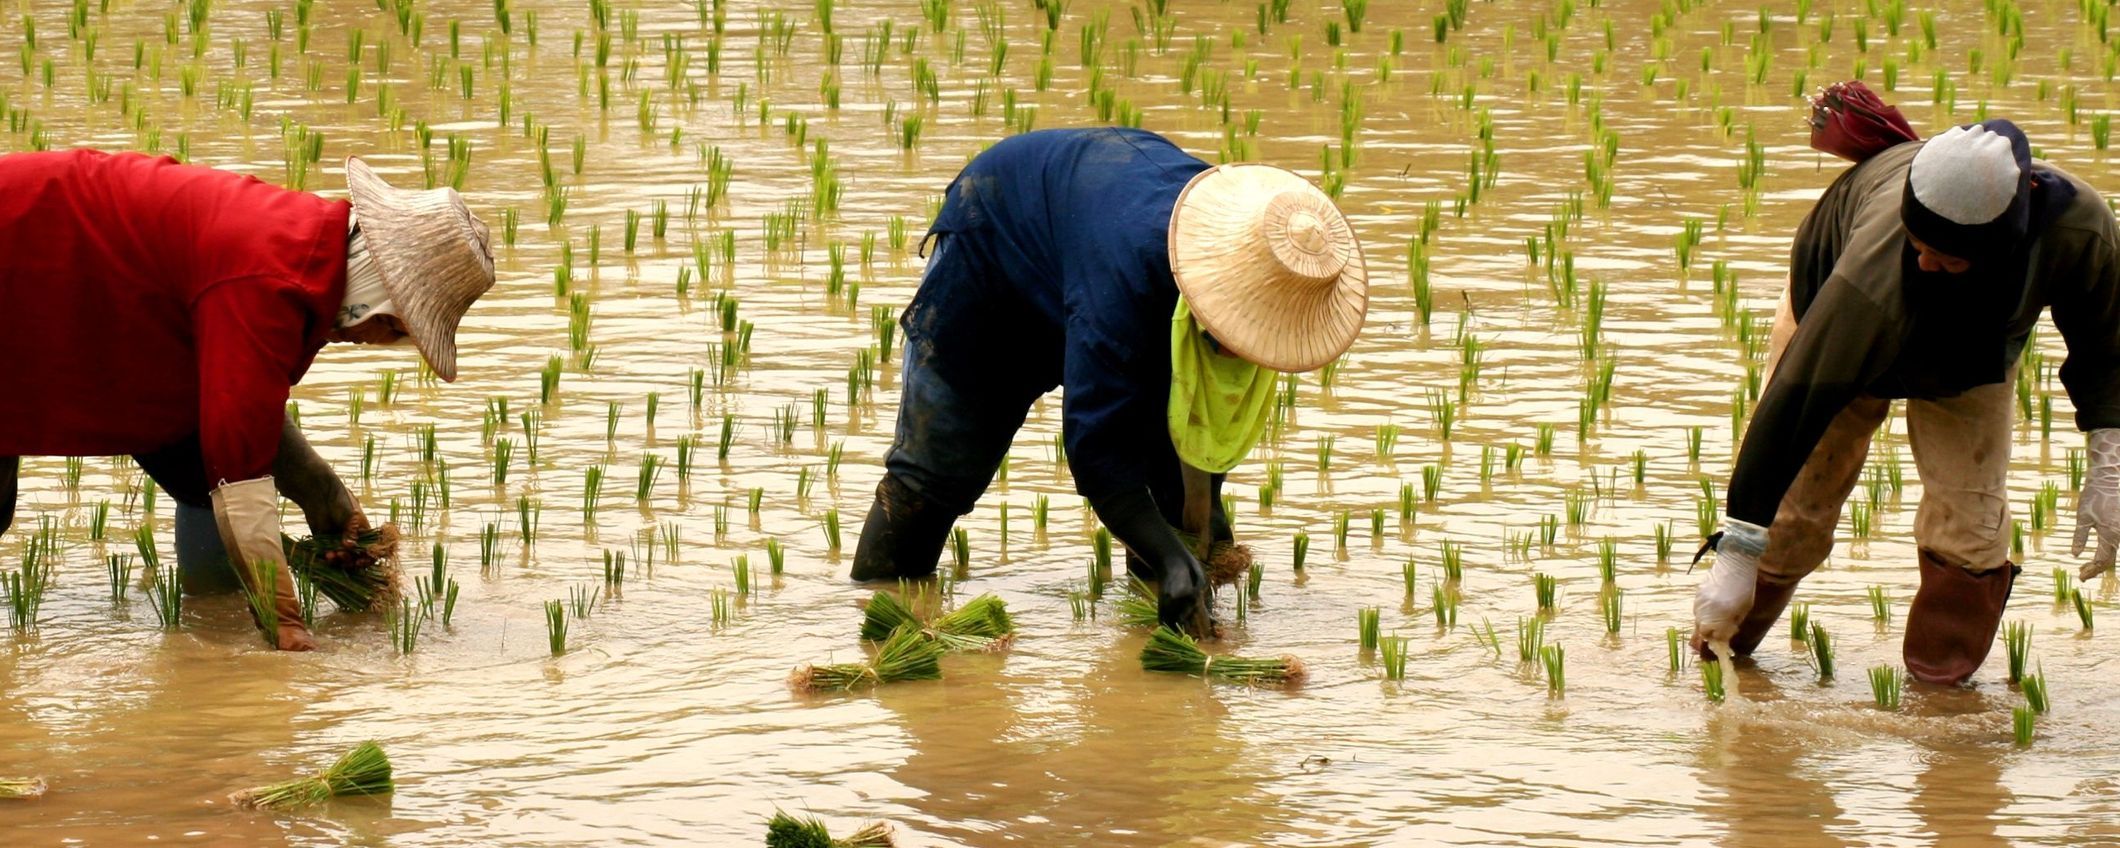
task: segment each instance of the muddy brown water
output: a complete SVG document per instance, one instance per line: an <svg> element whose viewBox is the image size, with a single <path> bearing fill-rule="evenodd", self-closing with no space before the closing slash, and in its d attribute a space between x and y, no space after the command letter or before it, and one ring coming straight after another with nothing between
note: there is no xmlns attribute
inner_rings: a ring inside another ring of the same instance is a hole
<svg viewBox="0 0 2120 848"><path fill-rule="evenodd" d="M316 654L266 652L229 597L194 601L179 632L159 631L140 584L113 606L101 563L149 523L169 560L169 501L146 514L129 463L90 458L71 488L61 458L30 459L18 527L0 545L11 568L40 518L57 524L64 556L35 629L0 635L0 774L47 777L46 798L0 804L0 844L753 845L774 808L817 813L840 829L887 819L907 844L2074 845L2120 842L2107 642L2051 598L2073 524L2057 335L2042 334L2055 432L2020 423L2010 492L2028 549L2010 619L2030 622L2055 705L2028 748L2013 745L2001 649L1969 691L1910 690L1897 714L1871 707L1864 670L1893 663L1914 578L1908 537L1920 487L1897 422L1872 462L1900 461L1905 487L1883 487L1870 539L1845 538L1802 595L1837 639L1839 675L1824 684L1789 642L1773 637L1729 704L1707 704L1695 669L1667 670L1665 628L1689 624L1698 479L1721 480L1732 450L1731 400L1748 362L1738 330L1720 314L1711 263L1728 263L1741 311L1763 327L1781 283L1787 235L1841 165L1806 148L1797 91L1863 71L1926 132L1987 112L2018 119L2047 157L2104 188L2120 190L2092 119L2112 109L2108 49L2076 3L2023 4L2024 46L2015 58L1983 3L1937 3L1931 50L1917 8L1843 3L1774 4L1763 37L1757 4L1648 2L1476 3L1439 47L1434 4L1376 3L1339 49L1326 43L1339 6L1300 2L1261 36L1252 4L1171 2L1169 50L1158 52L1125 5L1076 0L1054 34L1049 88L1037 91L1044 17L1030 3L949 3L946 32L924 31L919 3L840 2L836 70L814 4L727 3L718 75L705 70L711 30L689 4L613 3L609 111L599 110L590 6L516 2L505 38L486 2L419 2L420 42L368 4L317 4L302 54L295 6L235 0L212 4L198 61L183 8L122 1L84 7L96 55L68 31L69 3L16 2L0 26L14 52L0 89L21 118L0 145L151 147L284 181L283 119L324 133L313 189L339 190L338 157L361 153L399 182L422 182L416 120L432 126L437 171L453 135L473 150L463 190L499 233L505 208L521 215L517 244L499 249L500 285L465 321L462 382L421 385L409 349L328 349L296 394L307 431L379 518L440 486L417 446L431 424L452 491L408 536L413 573L439 542L464 590L449 628L430 621L411 655L397 654L376 616L324 615ZM951 174L983 144L1010 132L1005 90L1047 127L1097 124L1080 32L1108 14L1101 79L1155 128L1212 162L1225 142L1223 114L1180 86L1198 37L1252 157L1320 174L1321 148L1339 155L1344 81L1362 96L1359 147L1342 195L1375 275L1370 324L1328 387L1306 376L1290 424L1232 477L1240 530L1266 565L1262 596L1220 651L1300 656L1313 678L1297 691L1252 690L1142 672L1139 632L1070 614L1091 562L1091 522L1052 453L1057 398L1033 411L1002 480L965 522L973 555L957 592L1005 597L1022 631L1006 654L949 658L944 679L850 696L795 696L783 679L799 663L858 659L859 591L820 529L836 507L850 553L896 410L896 363L851 411L846 374L875 342L869 308L905 303L921 266L888 236L895 215L917 236ZM307 771L372 737L393 756L397 795L275 816L229 809L228 791ZM1577 407L1593 374L1577 345L1586 307L1564 306L1524 248L1575 195L1583 208L1563 242L1581 279L1608 286L1602 354L1616 363L1611 401L1579 439ZM1568 649L1563 697L1513 650L1537 571L1560 579L1546 640ZM549 656L541 603L602 583L605 550L633 550L627 580ZM768 254L768 218L808 192L819 139L844 187L837 214L802 222L799 244ZM690 403L688 374L718 361L720 291L756 326L747 363ZM1367 605L1411 645L1404 681L1356 647L1355 610ZM563 242L591 314L589 367L569 348L567 299L554 295ZM1464 335L1478 339L1483 365L1445 444L1427 393L1457 393ZM1431 201L1433 322L1417 321L1406 256ZM481 418L491 398L507 398L516 453L505 485L494 484ZM1439 628L1431 608L1445 540L1463 549L1458 624ZM727 199L687 220L686 192L707 183L698 143L732 160ZM685 436L700 443L689 483L665 469L645 504L633 498L642 455L673 460ZM1611 538L1625 615L1614 637L1599 617L1598 545ZM694 246L735 233L735 262L675 293ZM1459 215L1483 116L1490 118L1499 176ZM541 125L570 205L552 228L528 116ZM1602 127L1619 134L1608 207L1597 202L1584 163ZM662 200L674 211L666 237L622 249L623 217ZM717 626L709 609L744 554L758 586ZM1402 525L1398 492L1438 466L1438 494ZM678 556L642 567L643 531L676 527ZM846 244L855 303L827 291L833 242ZM1688 218L1704 222L1698 260L1682 274L1673 247ZM1766 164L1749 209L1739 176L1749 134ZM2062 515L2032 531L2028 505L2051 480ZM1527 456L1483 481L1482 450L1514 444ZM553 354L567 362L556 399L539 404L539 371ZM873 74L861 46L888 19L895 39ZM363 31L358 96L346 102L349 32ZM609 470L594 518L581 511L584 471ZM520 542L517 499L542 503L535 545ZM664 38L686 44L685 84L670 86ZM996 76L982 16L996 14L1008 51ZM112 502L107 543L87 539L97 502ZM516 414L544 417L533 465ZM501 541L494 564L480 568L480 533L490 523ZM2113 617L2109 579L2086 586L2100 616ZM786 573L766 575L766 540L787 546ZM1888 593L1892 620L1872 622L1868 587ZM916 56L936 75L932 102L913 84ZM1955 113L1933 101L1937 70L1955 87ZM923 116L918 145L900 150L901 119ZM726 462L714 457L724 414L737 422ZM1402 427L1394 455L1376 457L1375 432ZM1259 506L1273 463L1285 477L1271 510ZM1290 567L1295 533L1312 539L1306 570ZM772 428L783 407L801 420L785 444ZM808 421L817 389L829 393L825 428ZM401 375L394 403L376 396L384 371ZM1668 523L1675 543L1660 562L1653 528ZM1031 522L1040 495L1053 505L1043 534ZM1343 550L1332 537L1342 511L1354 527Z"/></svg>

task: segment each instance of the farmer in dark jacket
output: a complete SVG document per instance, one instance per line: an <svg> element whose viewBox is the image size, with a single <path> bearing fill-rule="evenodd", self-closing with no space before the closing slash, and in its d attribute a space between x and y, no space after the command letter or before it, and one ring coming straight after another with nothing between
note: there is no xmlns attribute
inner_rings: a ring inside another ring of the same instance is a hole
<svg viewBox="0 0 2120 848"><path fill-rule="evenodd" d="M1827 189L1794 237L1788 290L1774 328L1771 372L1729 482L1727 521L1695 603L1697 641L1749 654L1774 624L1802 579L1826 559L1843 502L1858 479L1869 442L1895 397L1907 399L1906 426L1924 491L1915 526L1921 582L1907 619L1902 652L1910 676L1936 684L1962 684L1979 668L1994 640L2018 565L2008 562L2010 526L2006 487L2013 405L2009 382L2040 313L2049 306L2070 352L2060 374L2090 445L2090 474L2079 501L2076 555L2095 529L2099 545L2081 573L2086 580L2111 568L2120 538L2120 408L2120 245L2111 211L2092 188L2050 164L2031 159L2024 134L2009 121L1994 120L1893 147L1848 170Z"/></svg>
<svg viewBox="0 0 2120 848"><path fill-rule="evenodd" d="M415 191L392 188L357 158L345 163L350 201L278 188L247 176L140 155L76 150L0 156L0 347L0 395L12 404L0 422L0 467L5 467L7 515L12 514L16 457L132 455L159 485L190 510L211 509L224 548L247 586L270 578L278 614L277 646L288 651L311 649L281 544L278 498L282 490L298 499L313 523L356 525L358 514L306 447L287 436L286 401L320 349L328 341L391 344L409 340L444 381L456 377L454 332L463 313L494 281L487 231L451 189Z"/></svg>
<svg viewBox="0 0 2120 848"><path fill-rule="evenodd" d="M955 519L969 512L993 476L1033 401L1056 386L1063 388L1063 438L1077 490L1130 552L1138 575L1158 588L1162 619L1194 628L1205 623L1205 577L1198 553L1173 527L1204 537L1229 535L1212 490L1258 439L1271 413L1276 373L1315 370L1342 354L1360 331L1367 304L1365 269L1351 230L1327 196L1292 172L1258 164L1211 167L1151 132L1109 128L1041 131L1005 139L975 158L953 182L929 237L935 243L923 283L901 319L908 339L896 437L852 566L857 581L931 574Z"/></svg>

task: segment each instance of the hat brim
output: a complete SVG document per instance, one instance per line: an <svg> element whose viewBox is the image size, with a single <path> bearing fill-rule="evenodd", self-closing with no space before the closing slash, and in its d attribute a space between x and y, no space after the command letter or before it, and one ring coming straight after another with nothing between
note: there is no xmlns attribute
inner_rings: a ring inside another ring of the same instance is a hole
<svg viewBox="0 0 2120 848"><path fill-rule="evenodd" d="M1174 205L1167 237L1172 273L1196 320L1224 347L1248 361L1273 370L1292 373L1316 370L1342 355L1358 337L1365 320L1368 300L1366 266L1361 248L1346 221L1323 192L1298 175L1281 168L1254 163L1230 163L1205 170L1188 182ZM1319 285L1290 285L1275 279L1250 250L1260 200L1288 191L1314 192L1333 213L1329 222L1344 263L1336 278Z"/></svg>
<svg viewBox="0 0 2120 848"><path fill-rule="evenodd" d="M344 164L348 191L361 230L381 274L383 286L398 307L397 318L429 367L445 382L455 382L458 373L456 335L464 310L493 283L493 271L489 249L484 244L479 225L452 190L416 191L392 187L363 160L350 156ZM442 291L433 281L419 279L435 262L435 256L453 242L459 245L467 239L478 243L483 267L468 269L484 276L473 293ZM436 232L436 220L462 220L463 232ZM436 215L445 205L458 214Z"/></svg>

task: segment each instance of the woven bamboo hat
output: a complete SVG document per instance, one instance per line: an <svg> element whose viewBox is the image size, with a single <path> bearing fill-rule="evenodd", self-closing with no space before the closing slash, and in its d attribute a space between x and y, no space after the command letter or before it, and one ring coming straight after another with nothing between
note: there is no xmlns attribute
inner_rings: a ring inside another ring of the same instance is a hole
<svg viewBox="0 0 2120 848"><path fill-rule="evenodd" d="M1346 219L1327 195L1294 172L1267 165L1233 162L1196 174L1177 199L1168 230L1168 253L1176 282L1197 321L1222 345L1247 361L1281 372L1301 372L1320 368L1347 350L1361 330L1367 307L1367 278L1362 252Z"/></svg>
<svg viewBox="0 0 2120 848"><path fill-rule="evenodd" d="M397 316L428 365L446 382L457 379L455 333L466 310L495 283L495 274L488 227L471 212L454 189L408 190L391 186L359 158L348 158L345 169L351 204Z"/></svg>

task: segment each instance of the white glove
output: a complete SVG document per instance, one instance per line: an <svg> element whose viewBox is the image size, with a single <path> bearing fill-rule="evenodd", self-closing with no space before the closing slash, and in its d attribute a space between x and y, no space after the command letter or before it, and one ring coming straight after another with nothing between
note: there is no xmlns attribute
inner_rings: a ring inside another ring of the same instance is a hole
<svg viewBox="0 0 2120 848"><path fill-rule="evenodd" d="M2112 569L2115 561L2116 550L2120 550L2120 428L2091 430L2087 435L2088 475L2078 498L2078 514L2071 555L2081 557L2093 528L2100 538L2094 554L2079 570L2079 579L2087 581Z"/></svg>
<svg viewBox="0 0 2120 848"><path fill-rule="evenodd" d="M279 650L306 651L315 648L312 636L301 617L301 607L282 543L281 524L278 510L279 496L271 477L263 477L252 480L223 484L211 492L211 501L232 567L248 592L263 593L264 573L271 573L271 600L257 599L253 603L269 603L276 616L274 639Z"/></svg>
<svg viewBox="0 0 2120 848"><path fill-rule="evenodd" d="M1725 644L1734 636L1754 603L1759 558L1765 548L1767 528L1734 519L1726 519L1725 531L1715 548L1715 560L1708 574L1699 585L1694 604L1696 624L1695 639L1702 644Z"/></svg>

